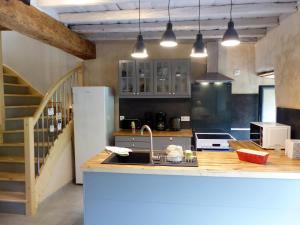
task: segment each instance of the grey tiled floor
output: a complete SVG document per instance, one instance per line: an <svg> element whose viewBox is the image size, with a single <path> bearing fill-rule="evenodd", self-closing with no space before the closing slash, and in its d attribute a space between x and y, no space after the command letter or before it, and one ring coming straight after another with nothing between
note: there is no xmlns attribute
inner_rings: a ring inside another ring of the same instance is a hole
<svg viewBox="0 0 300 225"><path fill-rule="evenodd" d="M83 214L82 191L82 186L75 185L73 184L69 184L63 188L53 195L40 205L37 214L33 217L29 217L21 215L0 214L0 225L83 225Z"/></svg>

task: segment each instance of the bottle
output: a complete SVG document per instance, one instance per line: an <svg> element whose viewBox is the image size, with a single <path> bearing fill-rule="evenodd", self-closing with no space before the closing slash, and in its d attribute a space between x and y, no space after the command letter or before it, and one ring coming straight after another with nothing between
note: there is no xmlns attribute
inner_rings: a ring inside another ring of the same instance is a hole
<svg viewBox="0 0 300 225"><path fill-rule="evenodd" d="M135 134L136 128L135 122L133 120L131 123L132 133Z"/></svg>

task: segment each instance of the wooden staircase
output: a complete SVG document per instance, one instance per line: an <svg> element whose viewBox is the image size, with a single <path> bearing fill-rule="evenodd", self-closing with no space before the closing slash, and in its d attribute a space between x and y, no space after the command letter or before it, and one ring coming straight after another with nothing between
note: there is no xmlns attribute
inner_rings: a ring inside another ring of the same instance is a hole
<svg viewBox="0 0 300 225"><path fill-rule="evenodd" d="M9 71L4 69L3 79L4 83L5 122L5 129L2 135L3 139L3 143L0 144L0 213L16 213L25 214L26 210L25 175L24 141L24 117L33 116L41 101L42 97L37 91L27 84L19 77Z"/></svg>

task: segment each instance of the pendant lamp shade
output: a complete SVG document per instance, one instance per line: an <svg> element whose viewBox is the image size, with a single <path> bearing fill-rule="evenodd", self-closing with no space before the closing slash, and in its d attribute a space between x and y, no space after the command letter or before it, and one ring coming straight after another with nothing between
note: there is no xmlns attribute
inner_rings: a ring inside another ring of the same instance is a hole
<svg viewBox="0 0 300 225"><path fill-rule="evenodd" d="M173 30L173 26L171 22L170 11L170 0L168 2L168 12L169 22L167 23L166 30L163 35L161 39L160 44L161 46L169 48L174 47L176 47L178 44L176 40L176 36Z"/></svg>
<svg viewBox="0 0 300 225"><path fill-rule="evenodd" d="M141 33L140 16L140 0L139 1L139 33L137 37L137 40L134 46L131 56L134 58L143 59L148 57L148 54L146 49L145 46L142 34Z"/></svg>
<svg viewBox="0 0 300 225"><path fill-rule="evenodd" d="M148 56L148 54L146 49L145 46L142 34L140 34L137 36L137 40L132 53L131 56L134 58L140 58L138 59L147 58Z"/></svg>
<svg viewBox="0 0 300 225"><path fill-rule="evenodd" d="M236 46L240 44L239 36L237 32L234 27L234 23L232 19L232 9L233 3L232 5L232 0L231 0L230 9L230 21L228 23L228 27L225 33L224 34L223 38L221 43L223 46L230 47Z"/></svg>
<svg viewBox="0 0 300 225"><path fill-rule="evenodd" d="M173 23L169 22L168 21L166 31L164 33L161 40L160 45L164 47L174 47L178 45L176 40L176 36L172 28L172 24Z"/></svg>
<svg viewBox="0 0 300 225"><path fill-rule="evenodd" d="M225 33L222 40L222 43L221 43L223 46L230 47L236 46L240 44L239 36L237 32L234 27L234 23L231 19L228 24L228 28Z"/></svg>
<svg viewBox="0 0 300 225"><path fill-rule="evenodd" d="M207 51L207 50L203 41L203 35L201 33L201 26L200 28L201 22L200 24L201 18L201 14L200 16L201 10L201 0L199 0L199 6L198 4L199 9L198 14L198 21L199 31L196 37L196 40L193 46L190 56L194 58L204 58L208 56Z"/></svg>
<svg viewBox="0 0 300 225"><path fill-rule="evenodd" d="M205 49L205 44L203 42L203 37L201 33L198 33L196 39L196 40L193 46L190 56L194 58L204 58L208 56L207 51L206 47Z"/></svg>

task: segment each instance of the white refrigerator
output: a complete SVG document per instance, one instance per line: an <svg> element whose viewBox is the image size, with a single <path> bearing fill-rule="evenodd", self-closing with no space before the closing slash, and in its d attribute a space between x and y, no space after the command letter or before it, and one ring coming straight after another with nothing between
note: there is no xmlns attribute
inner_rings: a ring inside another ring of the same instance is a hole
<svg viewBox="0 0 300 225"><path fill-rule="evenodd" d="M82 164L98 153L104 150L105 146L112 144L112 133L114 129L114 97L111 89L107 87L73 87L73 102L74 124L74 134L75 156L75 162L76 184L83 184L83 174L80 168Z"/></svg>

